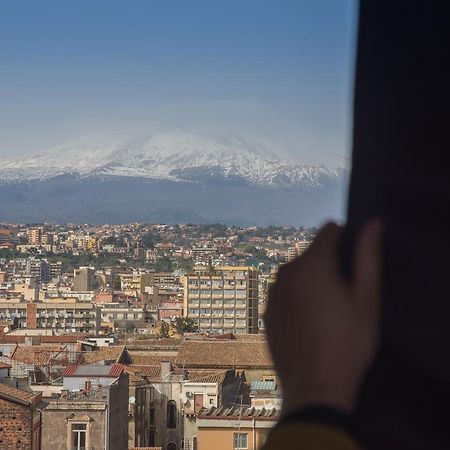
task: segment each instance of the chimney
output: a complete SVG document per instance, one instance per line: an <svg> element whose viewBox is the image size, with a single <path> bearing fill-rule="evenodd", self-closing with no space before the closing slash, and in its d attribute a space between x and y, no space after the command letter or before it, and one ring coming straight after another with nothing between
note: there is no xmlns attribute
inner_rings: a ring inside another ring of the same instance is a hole
<svg viewBox="0 0 450 450"><path fill-rule="evenodd" d="M161 361L161 380L164 381L168 381L169 377L172 372L172 366L170 361Z"/></svg>

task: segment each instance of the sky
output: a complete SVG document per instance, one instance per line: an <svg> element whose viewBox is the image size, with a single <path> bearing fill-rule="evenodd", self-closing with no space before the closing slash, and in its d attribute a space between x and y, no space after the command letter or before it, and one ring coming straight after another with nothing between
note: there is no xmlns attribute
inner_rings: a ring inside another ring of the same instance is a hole
<svg viewBox="0 0 450 450"><path fill-rule="evenodd" d="M351 112L356 12L356 0L75 0L1 0L0 5L0 157L10 158L27 156L84 135L106 130L151 128L161 124L185 127L194 131L240 132L266 139L282 153L298 161L321 162L331 157L345 162L350 144Z"/></svg>

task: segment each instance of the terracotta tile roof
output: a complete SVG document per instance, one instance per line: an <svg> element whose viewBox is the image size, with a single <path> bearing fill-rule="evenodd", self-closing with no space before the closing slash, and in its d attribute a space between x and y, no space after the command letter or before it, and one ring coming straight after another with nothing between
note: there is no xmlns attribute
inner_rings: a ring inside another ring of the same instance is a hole
<svg viewBox="0 0 450 450"><path fill-rule="evenodd" d="M43 343L54 344L59 344L76 343L80 340L82 341L88 335L83 333L74 333L72 334L63 335L55 336L45 336L47 335L37 336L14 335L8 334L0 335L0 342L9 343L14 343L21 344L25 342L25 337L31 337L39 340Z"/></svg>
<svg viewBox="0 0 450 450"><path fill-rule="evenodd" d="M40 393L30 392L8 386L0 382L0 398L12 401L16 401L22 404L28 405L32 405L36 397L41 395Z"/></svg>
<svg viewBox="0 0 450 450"><path fill-rule="evenodd" d="M39 366L43 366L48 364L55 360L63 360L67 359L68 355L68 351L66 349L59 347L37 346L18 346L15 350L11 357L12 360L18 361L27 364Z"/></svg>
<svg viewBox="0 0 450 450"><path fill-rule="evenodd" d="M223 341L217 340L199 341L183 340L175 362L178 367L191 368L224 368L247 369L265 369L274 367L273 366L266 341L245 341L233 340Z"/></svg>
<svg viewBox="0 0 450 450"><path fill-rule="evenodd" d="M130 357L131 355L131 360L133 365L148 366L155 366L160 365L161 361L170 361L174 363L176 359L176 355L171 355L169 356L165 355L155 354L151 352L145 355L141 354L138 355L131 352Z"/></svg>
<svg viewBox="0 0 450 450"><path fill-rule="evenodd" d="M235 336L234 334L234 339L238 340L239 341L266 341L266 337L265 334L236 334Z"/></svg>
<svg viewBox="0 0 450 450"><path fill-rule="evenodd" d="M223 383L228 372L228 370L204 370L190 369L185 371L186 372L187 380L191 382L198 383Z"/></svg>
<svg viewBox="0 0 450 450"><path fill-rule="evenodd" d="M202 408L198 415L198 419L221 419L226 418L231 419L250 420L256 418L259 420L270 420L277 421L280 416L280 411L275 408L266 409L266 408L245 407L235 406L226 407L222 406L223 407L218 407Z"/></svg>
<svg viewBox="0 0 450 450"><path fill-rule="evenodd" d="M8 364L4 363L0 361L0 369L8 369L12 368L12 366Z"/></svg>
<svg viewBox="0 0 450 450"><path fill-rule="evenodd" d="M136 377L140 377L145 379L148 381L156 381L154 382L160 381L161 371L161 366L146 366L128 365L124 367L126 372L132 374Z"/></svg>
<svg viewBox="0 0 450 450"><path fill-rule="evenodd" d="M120 364L114 364L110 365L71 365L66 367L64 371L64 377L111 377L115 378L120 376L120 375L124 370L124 366Z"/></svg>
<svg viewBox="0 0 450 450"><path fill-rule="evenodd" d="M125 346L109 346L107 347L101 347L99 350L87 352L84 352L82 360L85 364L89 364L104 361L108 361L119 362L123 352L125 351Z"/></svg>
<svg viewBox="0 0 450 450"><path fill-rule="evenodd" d="M148 338L150 339L135 340L126 342L127 347L153 347L158 348L169 347L167 348L178 347L181 343L181 338Z"/></svg>

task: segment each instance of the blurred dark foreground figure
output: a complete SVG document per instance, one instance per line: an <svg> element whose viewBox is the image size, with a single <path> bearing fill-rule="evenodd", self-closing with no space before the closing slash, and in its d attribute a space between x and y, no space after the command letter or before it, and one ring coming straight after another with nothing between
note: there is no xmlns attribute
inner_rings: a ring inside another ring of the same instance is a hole
<svg viewBox="0 0 450 450"><path fill-rule="evenodd" d="M270 296L266 319L270 347L284 390L285 403L281 421L269 439L265 449L346 450L441 450L450 448L450 359L446 356L450 341L450 299L448 284L450 269L450 167L448 163L450 146L450 2L446 0L414 1L362 0L360 6L354 106L353 158L347 225L343 231L332 224L324 228L311 248L298 260L284 267ZM282 317L290 317L290 324L282 323Z"/></svg>

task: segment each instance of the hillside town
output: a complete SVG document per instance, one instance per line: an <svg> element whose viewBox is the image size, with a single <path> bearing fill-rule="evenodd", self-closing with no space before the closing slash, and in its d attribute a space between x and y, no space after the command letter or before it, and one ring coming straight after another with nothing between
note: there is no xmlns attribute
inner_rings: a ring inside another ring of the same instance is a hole
<svg viewBox="0 0 450 450"><path fill-rule="evenodd" d="M165 450L258 449L280 415L281 392L266 343L263 316L268 293L280 265L292 260L306 250L317 230L288 227L243 227L220 225L133 224L119 225L0 224L0 430L0 449L102 449L153 448Z"/></svg>

